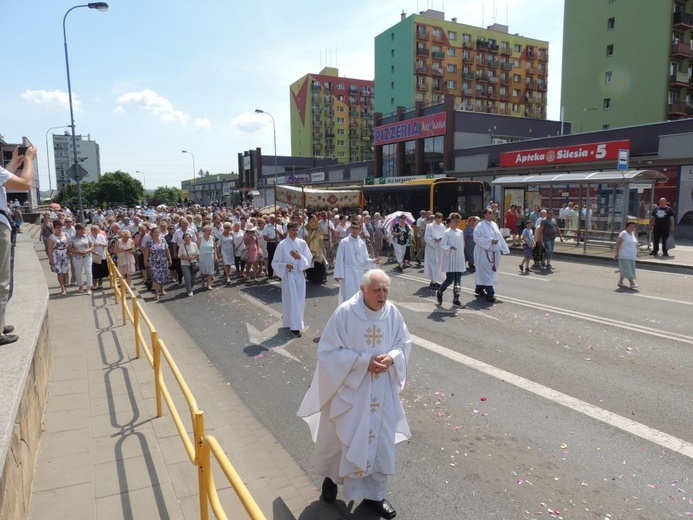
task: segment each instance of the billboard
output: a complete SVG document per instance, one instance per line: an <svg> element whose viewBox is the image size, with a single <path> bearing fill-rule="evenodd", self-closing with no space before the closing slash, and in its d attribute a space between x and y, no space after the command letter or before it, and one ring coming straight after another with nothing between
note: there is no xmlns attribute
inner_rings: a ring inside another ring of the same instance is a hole
<svg viewBox="0 0 693 520"><path fill-rule="evenodd" d="M617 141L600 142L569 146L550 148L546 148L500 153L500 167L528 167L557 164L575 163L596 162L609 160L618 161L620 150L630 150L630 140L621 140Z"/></svg>
<svg viewBox="0 0 693 520"><path fill-rule="evenodd" d="M398 142L442 135L446 133L446 112L440 112L427 116L419 117L376 127L374 130L374 144L379 145L392 144Z"/></svg>

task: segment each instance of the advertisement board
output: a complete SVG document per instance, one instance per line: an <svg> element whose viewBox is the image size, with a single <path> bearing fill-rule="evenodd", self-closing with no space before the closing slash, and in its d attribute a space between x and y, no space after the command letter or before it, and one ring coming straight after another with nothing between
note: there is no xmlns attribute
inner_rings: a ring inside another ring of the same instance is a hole
<svg viewBox="0 0 693 520"><path fill-rule="evenodd" d="M380 145L390 144L398 142L441 135L446 134L446 113L442 112L431 115L419 117L385 125L379 126L374 129L374 145Z"/></svg>
<svg viewBox="0 0 693 520"><path fill-rule="evenodd" d="M613 141L589 143L578 145L550 148L545 148L510 152L500 153L500 167L529 167L557 164L595 162L619 159L619 150L630 150L630 140Z"/></svg>

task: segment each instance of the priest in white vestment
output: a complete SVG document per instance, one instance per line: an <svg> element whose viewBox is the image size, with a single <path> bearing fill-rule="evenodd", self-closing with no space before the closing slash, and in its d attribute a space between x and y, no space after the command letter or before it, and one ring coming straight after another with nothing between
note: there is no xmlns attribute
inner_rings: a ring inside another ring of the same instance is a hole
<svg viewBox="0 0 693 520"><path fill-rule="evenodd" d="M304 316L306 283L304 271L311 267L312 255L308 246L304 240L297 238L299 224L292 222L287 225L288 236L280 242L276 249L272 262L272 267L276 275L281 279L282 295L282 308L283 326L288 327L294 336L298 338L302 335L301 331L304 327Z"/></svg>
<svg viewBox="0 0 693 520"><path fill-rule="evenodd" d="M338 246L334 270L334 277L339 283L338 305L348 300L358 292L363 274L368 270L374 268L374 265L380 263L379 258L373 259L369 258L366 244L360 236L361 228L361 224L355 220L351 222L350 233L347 237L341 240Z"/></svg>
<svg viewBox="0 0 693 520"><path fill-rule="evenodd" d="M348 500L361 499L384 518L395 518L395 510L385 498L388 476L395 473L395 444L410 438L411 434L399 396L406 383L406 368L411 348L411 336L398 309L387 300L389 277L382 271L375 269L364 274L360 292L339 306L325 327L318 346L317 365L312 382L297 414L308 423L315 444L315 472L326 477L323 483L323 499L329 502L336 500L338 485L343 485L343 495Z"/></svg>
<svg viewBox="0 0 693 520"><path fill-rule="evenodd" d="M485 296L487 300L491 302L495 301L495 293L494 286L499 280L501 254L510 254L507 243L493 219L493 210L484 208L482 221L478 223L474 229L475 250L474 251L476 295L481 297Z"/></svg>
<svg viewBox="0 0 693 520"><path fill-rule="evenodd" d="M446 229L443 223L443 217L442 213L436 213L434 222L428 224L425 230L424 239L426 246L424 261L424 276L430 280L429 288L436 289L440 288L440 283L445 277L442 264L443 257L440 245Z"/></svg>

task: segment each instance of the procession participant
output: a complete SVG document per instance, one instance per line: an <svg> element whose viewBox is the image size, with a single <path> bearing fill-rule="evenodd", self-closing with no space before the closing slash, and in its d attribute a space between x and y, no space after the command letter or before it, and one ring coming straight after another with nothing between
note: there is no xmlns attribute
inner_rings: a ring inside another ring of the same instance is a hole
<svg viewBox="0 0 693 520"><path fill-rule="evenodd" d="M339 243L335 264L334 275L335 280L339 283L338 305L349 299L359 291L359 287L363 273L368 270L373 268L375 264L381 264L378 256L375 260L369 257L366 244L360 235L362 225L355 219L351 221L350 234Z"/></svg>
<svg viewBox="0 0 693 520"><path fill-rule="evenodd" d="M223 231L218 242L220 249L226 285L231 285L231 267L234 263L234 237L232 234L232 226L231 222L224 222L223 227Z"/></svg>
<svg viewBox="0 0 693 520"><path fill-rule="evenodd" d="M403 271L406 250L409 244L412 232L411 228L406 221L406 216L401 214L392 227L392 239L396 260L398 264L397 268L400 272Z"/></svg>
<svg viewBox="0 0 693 520"><path fill-rule="evenodd" d="M322 499L330 503L337 499L338 485L343 485L343 493L347 500L363 499L364 503L383 518L392 519L397 513L385 497L388 478L395 471L395 444L410 438L411 434L399 395L404 389L411 346L411 337L401 314L393 304L387 301L390 277L374 268L363 275L359 292L338 307L326 325L318 344L317 364L311 385L297 414L308 423L315 444L314 463L316 472L325 477L322 486Z"/></svg>
<svg viewBox="0 0 693 520"><path fill-rule="evenodd" d="M462 308L466 307L460 302L461 286L461 279L462 275L465 271L465 258L464 254L465 244L462 230L458 229L461 219L461 214L454 212L449 216L450 224L447 230L446 230L440 243L440 247L443 253L442 264L446 274L446 278L440 287L436 292L436 296L438 305L442 305L443 299L443 294L448 287L453 283L453 305Z"/></svg>
<svg viewBox="0 0 693 520"><path fill-rule="evenodd" d="M469 267L470 272L474 272L475 267L474 264L474 252L475 248L474 235L474 228L480 220L478 216L470 216L467 220L467 222L463 232L463 236L465 244L465 249L464 253L467 264Z"/></svg>
<svg viewBox="0 0 693 520"><path fill-rule="evenodd" d="M324 210L320 215L320 219L318 224L323 237L322 253L330 268L333 268L334 262L332 252L332 247L333 235L335 230L334 225L328 217L328 213Z"/></svg>
<svg viewBox="0 0 693 520"><path fill-rule="evenodd" d="M311 266L312 255L305 241L297 238L298 228L297 223L292 222L287 225L288 237L281 241L277 247L272 264L273 269L281 280L282 294L282 308L283 326L289 328L294 337L302 337L301 331L304 327L304 315L306 284L304 271Z"/></svg>
<svg viewBox="0 0 693 520"><path fill-rule="evenodd" d="M106 249L108 245L107 238L103 233L98 223L93 223L90 228L91 232L88 236L93 247L92 260L92 277L93 279L92 290L94 290L102 288L103 278L108 278L109 270L106 258Z"/></svg>
<svg viewBox="0 0 693 520"><path fill-rule="evenodd" d="M86 291L88 294L92 294L92 287L93 283L92 272L92 254L94 247L89 238L85 233L84 225L78 222L75 226L75 235L69 240L68 247L75 273L75 277L78 288L78 292L82 293ZM84 272L86 280L82 280L82 272Z"/></svg>
<svg viewBox="0 0 693 520"><path fill-rule="evenodd" d="M307 228L308 232L306 241L313 256L312 261L312 267L306 271L307 278L310 283L319 284L325 283L326 279L326 260L323 251L323 242L324 244L323 234L317 216L313 215L308 221Z"/></svg>
<svg viewBox="0 0 693 520"><path fill-rule="evenodd" d="M509 248L498 227L494 221L493 209L483 209L483 221L476 225L474 232L475 249L474 256L475 270L476 296L485 296L488 302L496 301L494 285L499 279L501 253L509 254Z"/></svg>
<svg viewBox="0 0 693 520"><path fill-rule="evenodd" d="M439 280L443 279L442 262L442 251L440 248L440 243L446 229L443 223L443 215L439 212L435 214L435 219L433 223L429 223L426 227L424 238L426 244L426 248L424 264L424 276L430 280L429 288L437 290L440 286Z"/></svg>
<svg viewBox="0 0 693 520"><path fill-rule="evenodd" d="M267 246L268 260L267 266L269 279L274 279L274 270L272 264L278 243L277 223L275 215L271 214L270 213L268 222L262 231Z"/></svg>
<svg viewBox="0 0 693 520"><path fill-rule="evenodd" d="M415 257L416 263L420 266L424 257L425 241L424 242L425 229L428 222L428 218L431 212L426 210L421 210L420 215L415 224L416 225L415 246L416 252Z"/></svg>

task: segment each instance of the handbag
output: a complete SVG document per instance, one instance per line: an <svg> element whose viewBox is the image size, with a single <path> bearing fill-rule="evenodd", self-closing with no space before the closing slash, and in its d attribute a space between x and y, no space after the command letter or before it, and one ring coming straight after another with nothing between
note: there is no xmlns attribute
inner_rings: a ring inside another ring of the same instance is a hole
<svg viewBox="0 0 693 520"><path fill-rule="evenodd" d="M190 270L192 274L196 274L199 270L199 264L198 260L192 259L194 260L190 260ZM187 250L187 247L184 246L186 256L190 256Z"/></svg>
<svg viewBox="0 0 693 520"><path fill-rule="evenodd" d="M245 249L241 252L240 259L241 261L246 262L248 261L249 257L249 251L246 249Z"/></svg>
<svg viewBox="0 0 693 520"><path fill-rule="evenodd" d="M666 240L666 250L670 250L675 248L675 238L673 233L670 233Z"/></svg>

